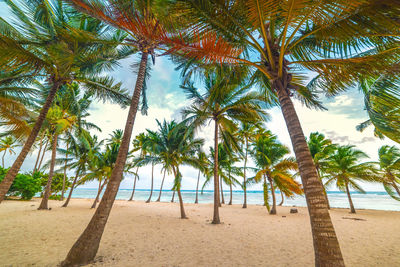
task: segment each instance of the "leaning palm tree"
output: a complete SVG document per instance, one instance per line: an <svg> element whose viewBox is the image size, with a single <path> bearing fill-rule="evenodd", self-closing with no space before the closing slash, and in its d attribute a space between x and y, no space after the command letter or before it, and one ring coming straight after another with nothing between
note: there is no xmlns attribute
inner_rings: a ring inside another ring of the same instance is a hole
<svg viewBox="0 0 400 267"><path fill-rule="evenodd" d="M286 157L289 153L289 149L285 146L278 142L277 137L269 131L263 131L256 139L254 142L252 152L251 154L255 162L257 172L254 178L253 177L254 182L259 182L263 180L264 196L264 202L270 214L276 214L276 200L275 191L277 186L285 195L289 196L294 193L298 194L302 194L302 190L299 184L294 180L292 172L297 170L297 165L294 159ZM272 197L272 206L271 210L268 200L268 189L270 189Z"/></svg>
<svg viewBox="0 0 400 267"><path fill-rule="evenodd" d="M195 127L199 127L203 126L210 121L214 121L214 211L212 224L220 224L219 211L219 188L218 165L218 145L220 137L230 144L237 129L236 122L245 122L252 123L266 119L266 114L263 110L265 97L251 91L251 87L246 84L245 73L242 69L229 68L228 66L220 66L205 71L204 84L205 82L205 91L202 95L202 91L194 87L193 83L189 82L182 86L192 103L192 105L182 111L184 118Z"/></svg>
<svg viewBox="0 0 400 267"><path fill-rule="evenodd" d="M368 158L368 156L363 152L350 145L345 146L338 146L335 151L334 154L329 157L326 169L326 173L331 178L327 179L326 185L335 183L339 190L346 192L348 199L351 213L356 213L351 196L350 188L352 188L358 192L366 193L356 181L376 182L381 181L377 174L374 163L368 162L360 163L359 161L364 158Z"/></svg>
<svg viewBox="0 0 400 267"><path fill-rule="evenodd" d="M379 160L377 163L379 164L380 170L382 177L382 181L386 192L394 199L400 201L400 150L394 146L383 145L385 146L380 147L378 151Z"/></svg>
<svg viewBox="0 0 400 267"><path fill-rule="evenodd" d="M27 82L37 79L44 82L47 89L46 98L31 130L20 153L0 185L0 202L2 201L36 139L55 96L60 87L73 81L80 83L85 88L104 100L113 99L116 103L127 104L127 98L120 88L120 84L114 84L112 79L97 75L104 70L114 67L117 60L131 54L131 49L119 48L118 41L124 35L116 34L111 35L101 23L91 18L80 16L61 1L49 0L27 1L20 7L11 0L6 1L16 19L12 24L0 18L0 67L2 71L14 73L13 80ZM103 45L99 45L100 39L104 39Z"/></svg>
<svg viewBox="0 0 400 267"><path fill-rule="evenodd" d="M19 146L16 139L12 136L8 136L1 139L0 140L0 152L4 152L2 156L2 167L5 168L4 162L4 158L7 152L9 152L10 155L15 154L15 153L14 149Z"/></svg>
<svg viewBox="0 0 400 267"><path fill-rule="evenodd" d="M272 99L276 99L281 107L288 129L297 161L309 209L316 265L328 265L343 266L344 262L337 237L328 210L321 182L318 178L312 158L308 150L304 134L291 98L300 98L307 106L321 106L315 97L316 91L306 87L307 80L301 71L306 69L316 72L320 79L314 84L320 91L324 91L331 95L348 88L362 76L370 76L379 73L398 60L400 53L398 40L400 4L391 0L351 1L338 0L328 1L312 1L290 0L286 1L266 0L223 0L219 1L209 0L176 0L176 13L186 18L192 34L178 38L171 44L173 53L179 51L183 56L204 62L216 62L237 64L249 66L255 71L258 83L268 90ZM369 54L359 54L353 58L355 52L370 50Z"/></svg>
<svg viewBox="0 0 400 267"><path fill-rule="evenodd" d="M331 143L333 142L329 139L326 139L322 133L316 132L311 132L309 138L307 141L309 149L315 165L319 179L322 181L322 174L327 158L334 152L336 145ZM325 198L326 196L326 201L328 205L328 209L330 209L329 201L325 187L323 186Z"/></svg>
<svg viewBox="0 0 400 267"><path fill-rule="evenodd" d="M83 12L101 20L118 29L125 31L129 35L124 44L135 47L140 53L140 62L138 65L136 82L125 126L124 133L116 163L103 197L90 223L76 242L72 247L62 265L70 265L87 263L94 259L98 249L102 234L113 204L122 178L129 148L130 141L141 94L145 98L144 88L148 66L148 57L151 56L154 64L155 56L155 51L161 47L170 38L167 38L168 32L174 28L165 26L158 13L163 10L157 9L155 13L155 1L149 0L108 0L104 1L76 0L68 0L78 9Z"/></svg>

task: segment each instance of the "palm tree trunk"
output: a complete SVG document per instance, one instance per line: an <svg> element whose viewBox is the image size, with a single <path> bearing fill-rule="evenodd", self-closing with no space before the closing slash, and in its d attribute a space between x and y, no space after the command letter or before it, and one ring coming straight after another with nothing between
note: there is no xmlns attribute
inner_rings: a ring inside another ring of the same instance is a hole
<svg viewBox="0 0 400 267"><path fill-rule="evenodd" d="M158 199L157 198L156 202L160 202L162 191L164 181L166 173L166 170L164 170L163 178L162 181L159 194Z"/></svg>
<svg viewBox="0 0 400 267"><path fill-rule="evenodd" d="M142 52L141 62L140 63L135 88L127 118L123 137L115 164L110 178L104 194L98 208L84 231L72 247L66 258L61 264L61 266L66 266L83 265L92 261L97 253L102 235L112 207L116 197L120 183L122 179L124 168L129 150L130 141L134 124L141 93L144 81L148 57L148 52Z"/></svg>
<svg viewBox="0 0 400 267"><path fill-rule="evenodd" d="M232 200L233 194L232 187L232 183L230 183L230 200L228 204L228 205L232 205Z"/></svg>
<svg viewBox="0 0 400 267"><path fill-rule="evenodd" d="M48 199L50 195L51 189L52 179L53 179L55 163L56 155L57 144L58 134L55 134L53 140L52 152L51 161L50 167L48 180L47 183L45 190L45 192L38 210L47 209L48 209Z"/></svg>
<svg viewBox="0 0 400 267"><path fill-rule="evenodd" d="M4 169L4 158L6 154L7 150L4 150L4 153L2 157L2 166Z"/></svg>
<svg viewBox="0 0 400 267"><path fill-rule="evenodd" d="M180 191L181 184L179 183L177 187L177 191L180 207L181 219L188 219L188 216L187 218L185 212L182 198L181 193L181 189ZM175 170L174 166L173 169L175 177L177 176L177 174L179 171L178 166Z"/></svg>
<svg viewBox="0 0 400 267"><path fill-rule="evenodd" d="M37 168L37 171L40 170L42 164L46 151L48 145L49 139L47 139L45 144L41 158L39 164Z"/></svg>
<svg viewBox="0 0 400 267"><path fill-rule="evenodd" d="M63 201L64 199L65 188L66 174L67 165L68 155L68 149L69 145L67 142L66 152L67 150L66 159L66 160L64 168L63 181L62 190L61 199L59 200Z"/></svg>
<svg viewBox="0 0 400 267"><path fill-rule="evenodd" d="M138 171L139 167L137 167L134 180L133 189L132 193L128 201L132 201L134 196L136 184L137 177L138 175Z"/></svg>
<svg viewBox="0 0 400 267"><path fill-rule="evenodd" d="M171 201L171 203L174 202L175 192L175 191L174 189Z"/></svg>
<svg viewBox="0 0 400 267"><path fill-rule="evenodd" d="M40 139L39 151L38 154L35 164L33 171L34 172L36 172L40 157L43 146L43 143L44 133L43 131L42 137Z"/></svg>
<svg viewBox="0 0 400 267"><path fill-rule="evenodd" d="M146 202L146 203L150 203L153 191L153 179L154 181L153 177L154 179L153 173L154 175L154 164L152 164L152 168L151 181L151 188L150 195L147 201Z"/></svg>
<svg viewBox="0 0 400 267"><path fill-rule="evenodd" d="M339 243L331 220L323 190L323 186L318 177L313 160L310 153L303 131L292 102L288 94L287 89L283 84L283 80L274 80L273 87L277 92L282 111L290 136L294 151L298 164L301 178L306 198L309 213L312 232L316 266L344 266L344 262Z"/></svg>
<svg viewBox="0 0 400 267"><path fill-rule="evenodd" d="M0 184L0 204L4 200L5 196L14 180L22 165L24 161L35 141L42 126L44 120L56 94L58 89L62 83L56 80L53 84L38 117L37 118L35 123L30 134L25 143L20 153L15 161Z"/></svg>
<svg viewBox="0 0 400 267"><path fill-rule="evenodd" d="M193 203L198 204L198 190L199 184L200 174L200 170L199 170L197 182L196 189L196 195L195 202Z"/></svg>
<svg viewBox="0 0 400 267"><path fill-rule="evenodd" d="M222 182L223 184L222 178L221 176L220 180L220 184L221 196L221 204L225 204L223 191L223 187Z"/></svg>
<svg viewBox="0 0 400 267"><path fill-rule="evenodd" d="M272 197L273 203L272 208L269 213L269 214L274 215L277 213L276 210L276 202L275 189L273 184L273 180L268 176L268 180L270 184Z"/></svg>
<svg viewBox="0 0 400 267"><path fill-rule="evenodd" d="M247 208L247 192L246 175L247 160L248 154L248 141L246 137L246 145L245 158L244 162L243 177L244 181L243 181L244 199L244 200L242 208Z"/></svg>
<svg viewBox="0 0 400 267"><path fill-rule="evenodd" d="M323 185L320 173L320 170L318 166L316 166L316 169L318 177L320 180L323 186L323 190L326 201L328 206L328 210L330 210L330 205L326 190L325 186Z"/></svg>
<svg viewBox="0 0 400 267"><path fill-rule="evenodd" d="M62 206L63 207L67 207L70 201L72 194L73 191L75 187L75 185L77 181L79 174L79 170L77 170L76 175L71 186L71 187L68 197L66 201Z"/></svg>
<svg viewBox="0 0 400 267"><path fill-rule="evenodd" d="M345 182L346 190L347 195L350 206L350 212L352 213L356 213L356 211L353 204L351 196L349 189L348 184L349 183Z"/></svg>
<svg viewBox="0 0 400 267"><path fill-rule="evenodd" d="M107 182L107 180L104 180L104 181L102 185L100 181L99 185L101 185L98 190L97 196L96 197L91 207L91 209L96 207L96 205L99 199L101 193L103 189Z"/></svg>
<svg viewBox="0 0 400 267"><path fill-rule="evenodd" d="M212 224L220 224L219 211L219 204L220 206L219 199L219 188L218 167L218 120L214 119L215 124L214 143L214 208Z"/></svg>
<svg viewBox="0 0 400 267"><path fill-rule="evenodd" d="M280 190L281 197L281 201L278 205L278 206L282 206L284 202L284 196L282 191Z"/></svg>

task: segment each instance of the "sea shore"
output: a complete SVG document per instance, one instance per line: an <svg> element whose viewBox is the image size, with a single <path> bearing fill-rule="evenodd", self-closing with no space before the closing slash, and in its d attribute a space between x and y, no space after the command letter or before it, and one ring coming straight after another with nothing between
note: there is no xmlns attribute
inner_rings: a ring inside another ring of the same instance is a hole
<svg viewBox="0 0 400 267"><path fill-rule="evenodd" d="M249 205L248 209L242 209L241 205L224 205L220 210L222 225L211 225L212 204L185 204L188 220L179 219L179 203L158 203L154 202L147 204L141 201L116 200L105 230L95 262L90 266L158 266L162 267L207 266L313 266L313 251L311 233L307 208L297 207L299 214L290 214L290 207L278 207L278 215L274 216L268 215L264 206ZM86 226L95 211L90 209L93 199L72 199L68 208L61 208L62 203L58 201L49 201L50 210L38 211L39 199L28 201L5 201L0 204L0 266L55 266L66 257L67 252ZM331 215L347 266L400 266L399 242L400 238L400 211L360 210L355 214L349 214L348 209L331 209Z"/></svg>

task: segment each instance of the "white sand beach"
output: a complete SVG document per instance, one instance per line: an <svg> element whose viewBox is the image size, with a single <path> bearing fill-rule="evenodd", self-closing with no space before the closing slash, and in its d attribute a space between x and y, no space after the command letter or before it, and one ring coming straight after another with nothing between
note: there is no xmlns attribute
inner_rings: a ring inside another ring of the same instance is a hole
<svg viewBox="0 0 400 267"><path fill-rule="evenodd" d="M151 266L170 267L199 266L312 266L314 257L307 208L298 208L299 214L289 214L290 207L278 207L278 216L267 215L265 207L251 205L246 209L242 209L240 205L223 206L220 210L222 225L211 225L212 204L185 204L188 220L179 219L179 203L146 203L138 201L131 202L116 200L110 218L105 230L96 259L92 266ZM89 210L93 199L72 199L69 208L61 208L61 201L50 201L51 211L38 211L39 199L29 201L4 201L0 206L0 266L55 266L66 257L67 252L86 226L95 210ZM390 211L360 210L354 215L349 214L348 209L332 209L331 214L347 266L400 266L399 242L400 238L400 212Z"/></svg>

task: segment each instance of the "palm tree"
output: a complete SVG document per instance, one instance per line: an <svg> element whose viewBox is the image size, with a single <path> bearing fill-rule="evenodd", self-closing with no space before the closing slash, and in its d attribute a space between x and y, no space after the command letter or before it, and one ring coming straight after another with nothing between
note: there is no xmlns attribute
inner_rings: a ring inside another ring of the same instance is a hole
<svg viewBox="0 0 400 267"><path fill-rule="evenodd" d="M103 21L118 29L125 31L129 36L125 40L125 44L135 47L141 55L138 66L136 83L127 119L123 137L117 161L108 185L98 209L84 232L73 246L62 264L65 265L89 263L94 257L97 252L100 240L122 178L128 152L133 127L141 94L145 97L145 91L141 92L146 88L145 83L148 66L148 60L149 54L155 61L155 51L161 47L169 39L168 32L173 30L172 24L165 26L158 12L166 11L164 14L168 13L166 9L155 9L156 1L148 0L139 0L135 1L127 0L109 0L100 2L75 0L68 0L79 10ZM144 110L147 106L143 104Z"/></svg>
<svg viewBox="0 0 400 267"><path fill-rule="evenodd" d="M335 153L328 158L326 172L331 178L327 179L326 185L333 183L337 186L339 190L346 192L350 206L351 213L356 213L351 197L350 187L359 192L366 193L356 181L361 181L376 182L380 180L377 176L377 171L375 168L374 163L369 162L359 163L360 160L368 157L365 153L357 149L353 146L349 145L346 146L338 146L335 151Z"/></svg>
<svg viewBox="0 0 400 267"><path fill-rule="evenodd" d="M68 162L67 167L70 169L75 169L75 176L69 192L68 197L62 207L67 207L70 201L74 188L80 184L78 179L85 175L89 170L89 162L95 161L96 155L100 153L100 147L104 141L98 141L96 136L91 136L86 130L82 130L76 137L71 137L70 142L71 142L69 152L70 157L65 160ZM64 155L67 153L64 151Z"/></svg>
<svg viewBox="0 0 400 267"><path fill-rule="evenodd" d="M202 172L204 176L205 175L207 171L207 167L210 163L206 154L200 149L196 154L196 157L198 164L194 166L196 167L194 168L198 169L198 174L196 187L196 191L195 204L198 204L198 193L200 177L200 176Z"/></svg>
<svg viewBox="0 0 400 267"><path fill-rule="evenodd" d="M336 145L332 144L331 140L325 138L324 134L317 132L311 132L309 138L307 141L309 149L315 165L319 179L322 181L322 173L324 165L327 159L334 151ZM325 187L323 186L325 198L326 196L326 201L328 205L328 209L330 209L329 201Z"/></svg>
<svg viewBox="0 0 400 267"><path fill-rule="evenodd" d="M380 147L378 151L379 161L378 163L381 171L383 185L387 193L394 199L400 201L400 150L394 146L383 145L385 146ZM395 191L394 193L393 188Z"/></svg>
<svg viewBox="0 0 400 267"><path fill-rule="evenodd" d="M111 36L99 22L91 18L80 16L61 1L38 0L24 3L23 8L20 7L11 0L5 1L17 19L16 23L9 23L1 18L0 41L0 66L3 71L13 73L13 77L8 80L25 83L36 79L44 81L47 89L46 98L31 130L20 153L0 185L0 202L2 201L36 139L57 92L60 87L73 81L80 83L85 88L104 100L111 99L117 103L126 104L128 99L120 88L120 84L114 84L112 79L98 76L102 71L113 67L117 60L131 54L131 49L123 48L119 49L118 42L123 36L119 33ZM99 45L100 39L104 39L103 45Z"/></svg>
<svg viewBox="0 0 400 267"><path fill-rule="evenodd" d="M15 154L15 153L14 149L19 146L16 139L12 136L8 136L0 140L0 152L4 152L2 156L2 167L5 168L4 162L4 158L7 152L8 151L10 155Z"/></svg>
<svg viewBox="0 0 400 267"><path fill-rule="evenodd" d="M254 92L250 92L251 88L245 84L245 74L242 70L230 68L226 66L222 66L209 70L205 71L204 84L205 82L205 93L201 95L201 90L194 87L193 83L189 82L185 85L181 86L185 91L192 102L192 105L182 111L184 118L196 127L204 126L208 121L214 121L214 151L216 152L214 156L214 212L212 224L220 224L219 211L219 188L218 165L218 149L219 137L225 140L229 143L233 138L233 134L237 129L236 123L242 121L251 123L266 119L266 114L262 109L265 98Z"/></svg>
<svg viewBox="0 0 400 267"><path fill-rule="evenodd" d="M307 105L321 107L315 96L315 91L305 87L306 81L299 70L307 69L318 73L318 81L313 84L330 95L349 88L352 83L358 81L359 77L377 74L398 60L400 48L397 41L399 25L397 18L400 12L399 3L376 1L344 1L340 0L328 1L308 1L242 0L224 1L202 0L177 0L177 15L184 15L192 33L171 42L172 52L180 51L180 55L206 63L214 62L237 64L249 66L254 70L259 84L272 93L269 98L278 100L288 128L304 188L310 215L316 265L326 265L343 266L344 262L336 235L327 207L322 184L319 179L291 98L298 97ZM355 51L366 51L370 53L360 53L353 57Z"/></svg>
<svg viewBox="0 0 400 267"><path fill-rule="evenodd" d="M257 129L261 128L261 123L259 122L256 124L242 123L240 124L240 128L237 134L239 134L238 135L242 141L242 146L244 146L245 153L244 157L243 176L243 185L244 197L243 204L242 208L247 208L247 202L246 175L247 163L249 147L249 142L253 141L255 136L256 132Z"/></svg>
<svg viewBox="0 0 400 267"><path fill-rule="evenodd" d="M143 149L143 145L146 138L146 136L144 133L140 133L140 134L136 136L132 143L133 145L133 150L129 153L131 154L136 151L140 150L140 154L139 157L141 158L145 156L146 151L144 150ZM138 174L139 166L138 167L137 165L136 170L133 174L134 174L134 178L133 189L132 193L128 201L132 201L134 196L136 184L136 182L139 178ZM130 168L131 167L135 167L134 164L128 164Z"/></svg>
<svg viewBox="0 0 400 267"><path fill-rule="evenodd" d="M251 153L257 167L257 172L254 178L253 177L254 182L260 182L263 178L264 198L265 204L268 209L270 214L276 214L276 200L275 191L277 186L280 190L280 191L288 196L293 195L293 193L302 194L302 190L300 186L293 178L293 175L289 172L297 170L297 165L294 159L286 157L290 152L287 147L278 142L277 137L269 131L264 131L257 137L253 145L252 153ZM270 189L273 201L272 205L272 209L269 208L268 197L268 186ZM268 179L269 185L266 183Z"/></svg>

